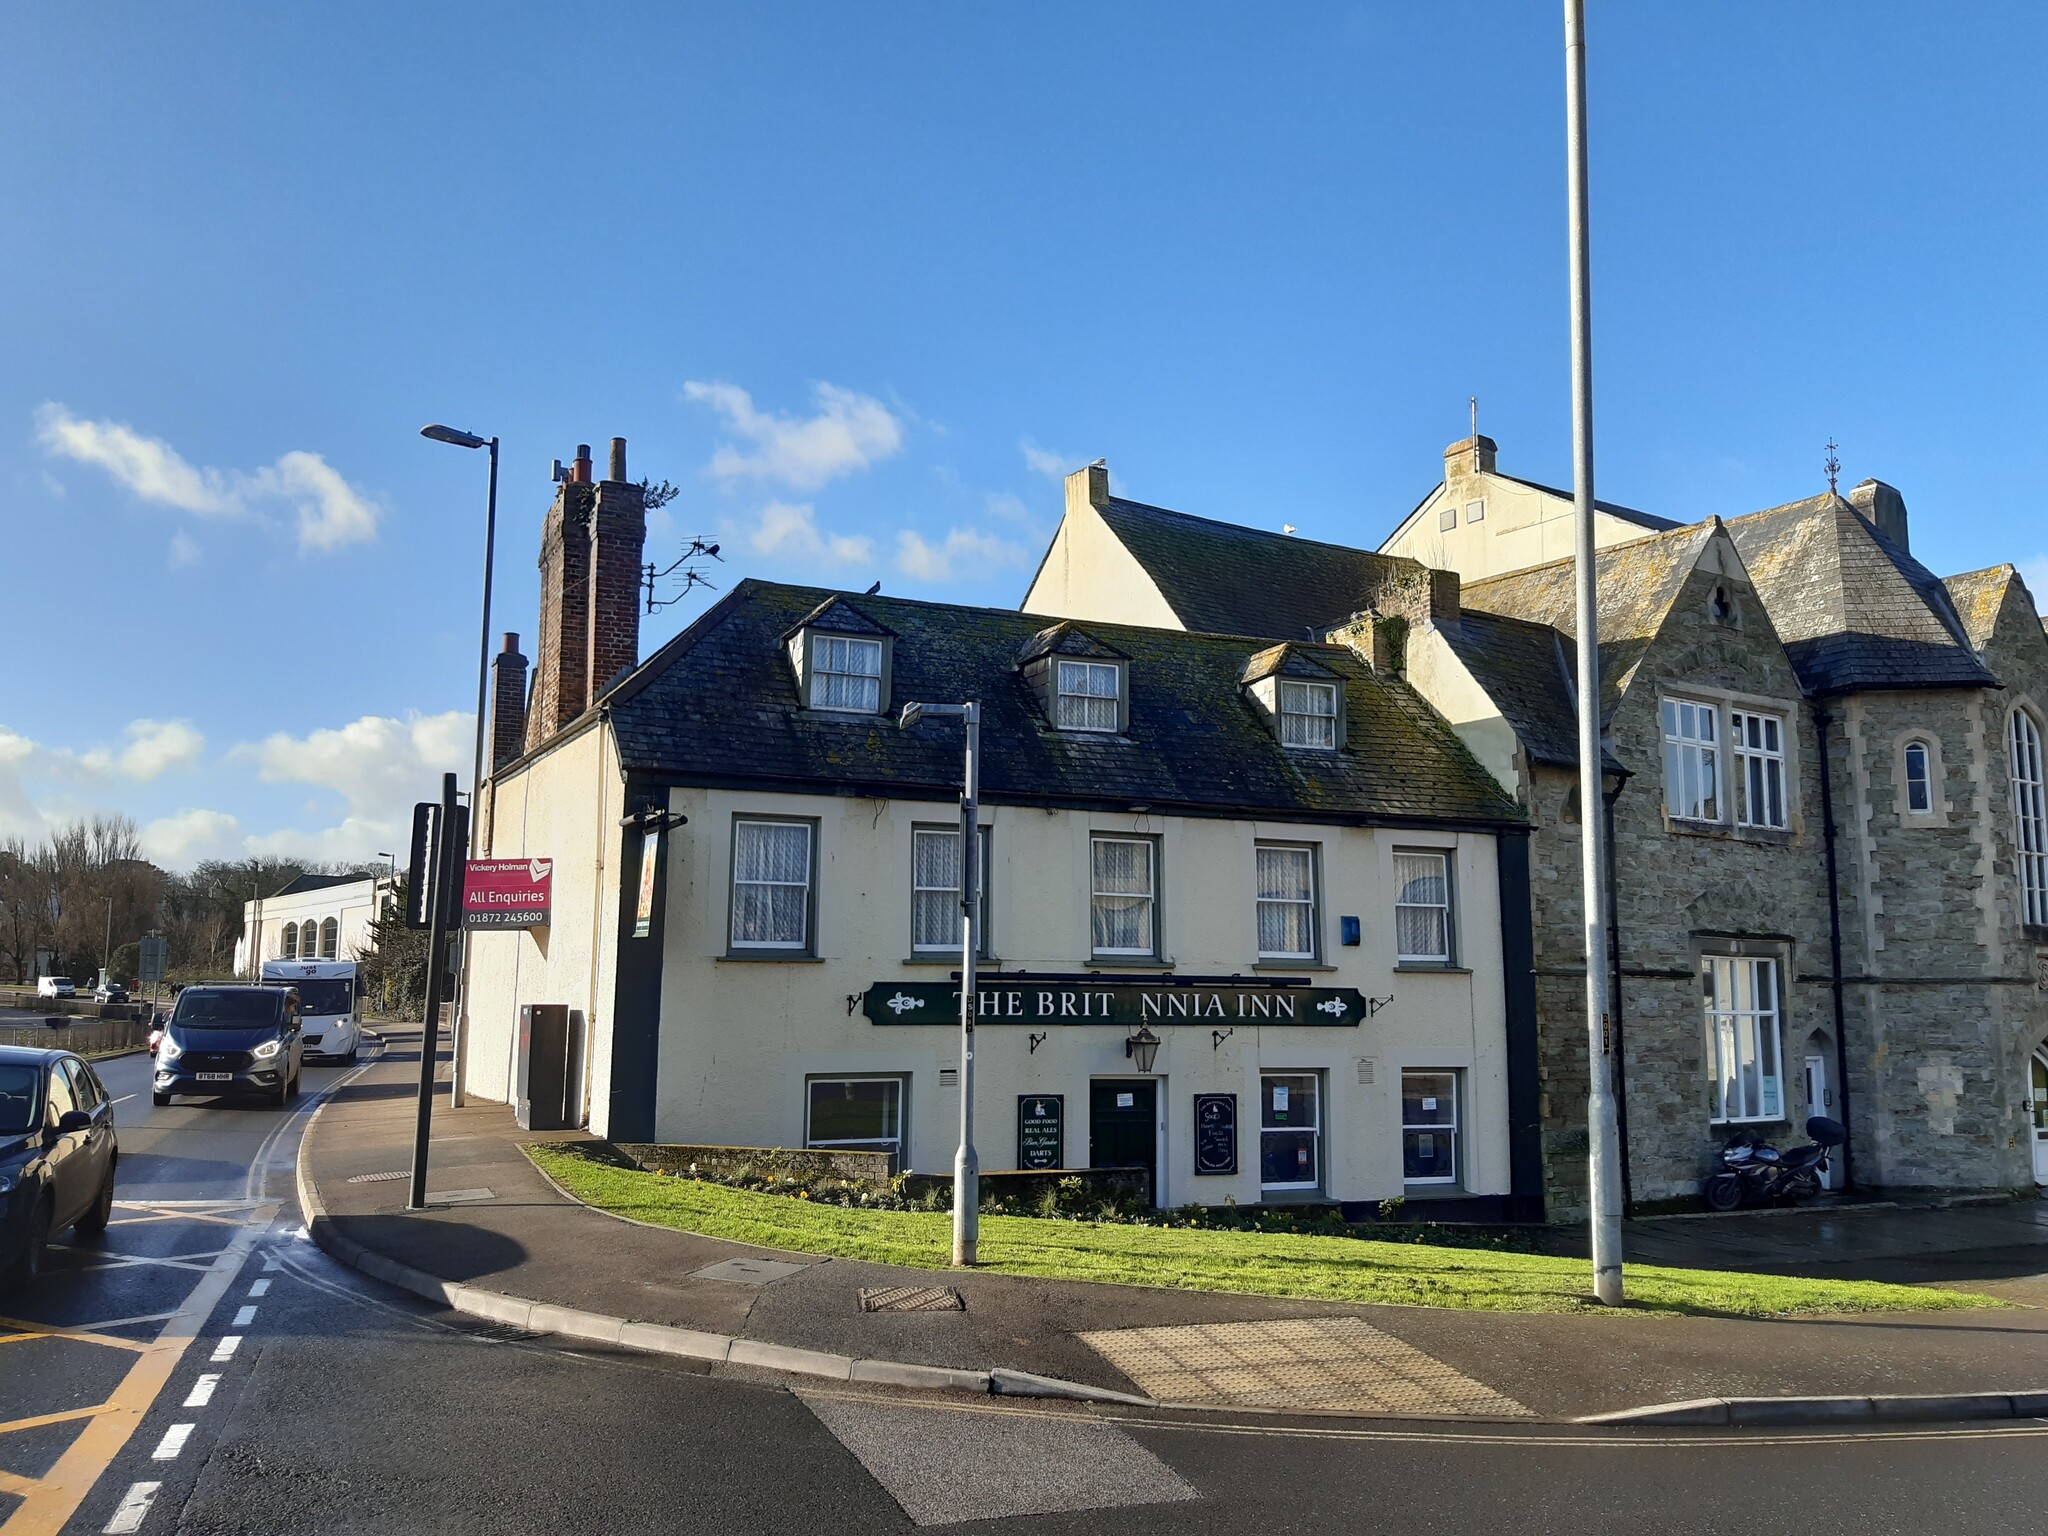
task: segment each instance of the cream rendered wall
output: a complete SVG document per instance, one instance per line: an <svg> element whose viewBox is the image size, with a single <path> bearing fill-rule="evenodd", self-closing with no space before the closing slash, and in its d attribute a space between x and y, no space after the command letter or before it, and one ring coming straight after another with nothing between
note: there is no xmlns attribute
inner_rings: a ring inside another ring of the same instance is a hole
<svg viewBox="0 0 2048 1536"><path fill-rule="evenodd" d="M1325 1186L1335 1198L1369 1200L1402 1194L1399 1087L1402 1067L1456 1068L1466 1075L1466 1190L1499 1194L1509 1190L1504 1022L1495 855L1491 837L984 806L991 837L992 943L1002 971L1078 972L1088 968L1090 831L1140 832L1162 839L1160 919L1165 953L1181 975L1253 975L1255 959L1254 841L1311 843L1319 852L1324 955L1331 969L1279 964L1275 970L1394 1001L1355 1029L1241 1024L1218 1046L1212 1021L1160 1024L1161 1203L1258 1201L1259 1070L1314 1069L1326 1073ZM956 1028L869 1025L857 999L871 983L947 979L953 964L910 964L910 834L913 824L950 825L951 804L676 789L670 806L691 820L670 838L656 1130L662 1141L801 1146L807 1074L907 1073L909 1161L918 1170L950 1170L957 1139L958 1091L939 1087L938 1069L957 1064ZM977 1145L984 1168L1014 1167L1017 1096L1057 1092L1066 1096L1066 1164L1087 1165L1089 1079L1134 1076L1120 1025L1063 1025L1033 1052L1026 1027L988 1023L978 1031ZM819 886L815 961L726 959L732 819L739 813L816 818ZM1435 974L1393 968L1393 850L1412 846L1452 850L1463 969ZM1240 1174L1199 1178L1192 1172L1192 1094L1214 1090L1238 1094ZM1340 915L1362 918L1362 945L1338 945Z"/></svg>
<svg viewBox="0 0 2048 1536"><path fill-rule="evenodd" d="M1450 646L1435 621L1429 621L1410 631L1405 655L1407 680L1450 724L1453 730L1505 791L1526 805L1525 765L1519 739L1492 700Z"/></svg>
<svg viewBox="0 0 2048 1536"><path fill-rule="evenodd" d="M1410 557L1434 568L1455 570L1468 582L1572 556L1575 544L1572 501L1492 473L1482 473L1467 479L1454 478L1441 487L1380 546L1380 553ZM1595 511L1595 545L1605 547L1645 537L1651 530L1604 512ZM1440 511L1447 501L1458 507L1458 524L1451 530L1439 529ZM1484 518L1478 522L1467 522L1467 509L1473 501L1484 501Z"/></svg>
<svg viewBox="0 0 2048 1536"><path fill-rule="evenodd" d="M389 881L368 875L362 881L283 896L267 897L260 903L261 918L257 954L263 960L283 958L283 928L288 924L319 923L331 916L338 920L337 960L351 960L371 945L370 925L377 914L381 896L389 892ZM248 962L246 940L237 945L235 969L237 975L254 975L256 968ZM244 934L256 929L257 902L244 902Z"/></svg>
<svg viewBox="0 0 2048 1536"><path fill-rule="evenodd" d="M1112 614L1116 622L1179 630L1186 627L1167 603L1149 574L1109 528L1095 508L1089 489L1092 473L1106 497L1107 473L1085 469L1067 477L1065 515L1044 561L1020 607L1023 612L1075 619L1099 619Z"/></svg>
<svg viewBox="0 0 2048 1536"><path fill-rule="evenodd" d="M519 1007L528 1003L565 1003L585 1020L586 1102L591 1130L604 1135L609 1093L611 1000L613 993L622 779L611 731L601 724L543 753L517 772L491 783L488 858L543 857L553 859L551 925L542 929L473 931L464 1092L489 1101L511 1102L516 1082L514 1057Z"/></svg>

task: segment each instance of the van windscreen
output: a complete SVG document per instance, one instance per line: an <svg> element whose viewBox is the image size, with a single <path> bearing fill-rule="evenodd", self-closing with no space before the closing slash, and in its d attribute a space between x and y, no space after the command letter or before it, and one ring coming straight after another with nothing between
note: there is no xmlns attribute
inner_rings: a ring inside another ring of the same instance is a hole
<svg viewBox="0 0 2048 1536"><path fill-rule="evenodd" d="M251 1028L273 1023L279 1017L282 1001L279 992L256 990L208 990L188 987L180 994L172 1019L173 1025L196 1028Z"/></svg>

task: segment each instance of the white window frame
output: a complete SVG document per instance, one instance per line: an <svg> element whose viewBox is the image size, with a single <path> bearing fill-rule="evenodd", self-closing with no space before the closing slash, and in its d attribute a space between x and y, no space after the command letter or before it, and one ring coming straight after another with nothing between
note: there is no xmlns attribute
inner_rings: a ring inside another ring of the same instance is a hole
<svg viewBox="0 0 2048 1536"><path fill-rule="evenodd" d="M338 958L339 929L338 918L330 917L321 921L318 931L318 947L321 960L334 960Z"/></svg>
<svg viewBox="0 0 2048 1536"><path fill-rule="evenodd" d="M2039 724L2028 710L2016 707L2010 716L2007 735L2014 822L2015 865L2021 894L2023 919L2028 926L2048 927L2048 783L2044 783L2042 738Z"/></svg>
<svg viewBox="0 0 2048 1536"><path fill-rule="evenodd" d="M1925 738L1915 737L1907 740L1902 747L1901 767L1903 787L1902 816L1913 818L1932 817L1935 813L1933 793L1935 755L1932 746ZM1914 774L1914 759L1916 752L1920 760L1920 772L1917 781ZM1914 799L1916 788L1925 802L1915 806Z"/></svg>
<svg viewBox="0 0 2048 1536"><path fill-rule="evenodd" d="M732 849L730 862L728 940L730 950L737 953L774 954L808 954L812 948L816 901L818 827L815 822L797 818L765 816L735 816L732 826ZM753 826L800 827L805 835L805 877L801 885L804 892L802 933L796 941L743 939L738 935L741 885L792 889L798 882L750 880L743 882L740 877L739 852L742 829Z"/></svg>
<svg viewBox="0 0 2048 1536"><path fill-rule="evenodd" d="M884 645L880 639L815 631L810 634L810 684L808 702L812 709L842 713L872 715L881 712L882 688L886 660ZM829 702L834 680L841 680L872 685L873 703ZM860 670L852 663L872 653L873 671Z"/></svg>
<svg viewBox="0 0 2048 1536"><path fill-rule="evenodd" d="M1747 955L1707 955L1700 957L1706 1078L1711 1124L1777 1123L1787 1119L1784 1077L1782 971L1775 957Z"/></svg>
<svg viewBox="0 0 2048 1536"><path fill-rule="evenodd" d="M1749 829L1786 831L1790 825L1790 780L1787 767L1786 734L1790 725L1784 715L1768 711L1731 707L1729 736L1734 760L1736 825ZM1760 820L1756 811L1759 798L1764 800L1764 816ZM1770 798L1775 789L1775 819L1771 819Z"/></svg>
<svg viewBox="0 0 2048 1536"><path fill-rule="evenodd" d="M1440 506L1438 518L1438 532L1453 531L1458 525L1459 509L1455 502L1447 500Z"/></svg>
<svg viewBox="0 0 2048 1536"><path fill-rule="evenodd" d="M1326 1175L1325 1162L1328 1146L1326 1128L1327 1082L1325 1074L1316 1068L1275 1068L1261 1069L1259 1092L1259 1169L1261 1190L1296 1191L1315 1191L1324 1188ZM1308 1132L1312 1136L1315 1178L1308 1181L1267 1182L1265 1176L1265 1142L1269 1134L1293 1135ZM1308 1078L1314 1086L1316 1112L1313 1123L1304 1125L1269 1126L1265 1123L1275 1079L1297 1079Z"/></svg>
<svg viewBox="0 0 2048 1536"><path fill-rule="evenodd" d="M1419 847L1394 849L1394 923L1397 964L1413 966L1451 966L1456 955L1455 886L1453 880L1452 849ZM1404 910L1440 913L1443 938L1442 953L1411 951L1406 948L1402 936L1401 916ZM1428 859L1436 861L1442 869L1443 897L1441 902L1406 901L1410 876L1403 873L1403 859Z"/></svg>
<svg viewBox="0 0 2048 1536"><path fill-rule="evenodd" d="M1340 706L1337 685L1333 682L1280 678L1275 697L1282 746L1306 750L1336 750L1340 744ZM1327 710L1299 707L1317 700L1327 701ZM1290 689L1296 691L1290 701Z"/></svg>
<svg viewBox="0 0 2048 1536"><path fill-rule="evenodd" d="M1159 916L1159 875L1160 853L1158 838L1144 835L1108 833L1091 833L1089 841L1089 922L1091 955L1100 958L1156 958L1162 952ZM1097 876L1095 854L1098 847L1110 843L1127 843L1144 847L1148 879L1146 892L1103 891ZM1096 904L1103 901L1126 901L1135 897L1142 898L1145 924L1149 929L1150 943L1142 947L1104 947L1097 943Z"/></svg>
<svg viewBox="0 0 2048 1536"><path fill-rule="evenodd" d="M879 1073L827 1074L807 1075L803 1087L804 1146L808 1149L832 1150L837 1149L874 1150L881 1143L892 1143L891 1167L900 1170L904 1165L907 1146L906 1124L910 1085L905 1074ZM818 1140L812 1136L813 1088L819 1085L857 1085L866 1083L883 1083L893 1085L896 1090L893 1137Z"/></svg>
<svg viewBox="0 0 2048 1536"><path fill-rule="evenodd" d="M932 838L950 841L957 850L959 831L958 826L914 825L912 829L911 869L912 876L911 953L916 956L958 956L961 948L958 932L959 888L957 873L953 883L945 886L919 884L918 843L920 839ZM986 956L990 953L989 859L991 844L991 828L980 825L977 829L979 845L978 875L979 899L977 918L977 955ZM942 943L923 943L918 940L918 904L923 897L943 897L956 918L953 939Z"/></svg>
<svg viewBox="0 0 2048 1536"><path fill-rule="evenodd" d="M279 937L279 959L298 959L299 925L295 922L283 924Z"/></svg>
<svg viewBox="0 0 2048 1536"><path fill-rule="evenodd" d="M1403 1163L1403 1183L1408 1186L1455 1187L1462 1178L1460 1131L1462 1082L1460 1071L1449 1068L1412 1067L1403 1069L1401 1076L1401 1148ZM1449 1078L1450 1114L1448 1121L1409 1122L1406 1110L1409 1078L1423 1076ZM1407 1137L1412 1134L1444 1135L1448 1138L1450 1170L1448 1174L1417 1176L1408 1174L1406 1164Z"/></svg>
<svg viewBox="0 0 2048 1536"><path fill-rule="evenodd" d="M1317 845L1258 840L1255 844L1255 940L1259 961L1315 963L1320 957L1320 888ZM1265 883L1260 868L1261 856L1269 853L1300 857L1307 869L1306 898L1265 895ZM1268 950L1264 943L1264 916L1269 907L1302 913L1308 948L1304 950Z"/></svg>
<svg viewBox="0 0 2048 1536"><path fill-rule="evenodd" d="M1060 730L1115 735L1121 728L1122 713L1123 669L1115 663L1055 656L1053 681L1055 724ZM1097 704L1106 700L1109 705L1109 724L1089 723L1086 717ZM1096 686L1101 674L1108 674L1111 692L1103 695ZM1069 687L1070 669L1081 686ZM1070 713L1069 699L1075 701Z"/></svg>
<svg viewBox="0 0 2048 1536"><path fill-rule="evenodd" d="M1660 700L1660 729L1663 748L1664 794L1667 815L1677 820L1712 823L1725 821L1722 786L1720 708L1708 700L1668 695ZM1706 735L1686 728L1706 722ZM1688 794L1687 778L1695 792Z"/></svg>

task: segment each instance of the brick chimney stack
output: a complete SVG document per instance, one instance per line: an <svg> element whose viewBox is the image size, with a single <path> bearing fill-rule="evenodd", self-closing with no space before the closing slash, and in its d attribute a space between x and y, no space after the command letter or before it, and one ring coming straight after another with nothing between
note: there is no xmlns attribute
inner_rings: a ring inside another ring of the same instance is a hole
<svg viewBox="0 0 2048 1536"><path fill-rule="evenodd" d="M606 480L598 486L590 530L586 705L595 702L616 675L638 664L641 579L646 527L644 490L626 479L626 439L612 438Z"/></svg>
<svg viewBox="0 0 2048 1536"><path fill-rule="evenodd" d="M528 660L518 649L519 635L508 631L503 636L502 651L493 659L490 770L493 774L524 751L526 737Z"/></svg>
<svg viewBox="0 0 2048 1536"><path fill-rule="evenodd" d="M582 713L587 702L590 571L590 523L597 497L588 445L579 445L575 460L544 519L540 566L539 636L525 736L525 750L536 749Z"/></svg>

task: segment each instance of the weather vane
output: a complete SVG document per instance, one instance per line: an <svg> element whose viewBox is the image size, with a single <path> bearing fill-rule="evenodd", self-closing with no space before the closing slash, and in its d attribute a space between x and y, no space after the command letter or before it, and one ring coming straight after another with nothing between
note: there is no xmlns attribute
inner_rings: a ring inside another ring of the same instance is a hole
<svg viewBox="0 0 2048 1536"><path fill-rule="evenodd" d="M1827 457L1824 464L1828 479L1831 496L1835 493L1840 469L1840 462L1837 455L1838 445L1831 437L1826 446Z"/></svg>
<svg viewBox="0 0 2048 1536"><path fill-rule="evenodd" d="M720 546L700 535L692 537L683 554L666 568L659 568L652 561L643 568L642 585L645 590L646 612L650 614L682 601L693 588L700 586L713 590L717 589L697 563L705 559L722 561ZM657 584L671 579L679 581L680 587L667 597L657 597Z"/></svg>

